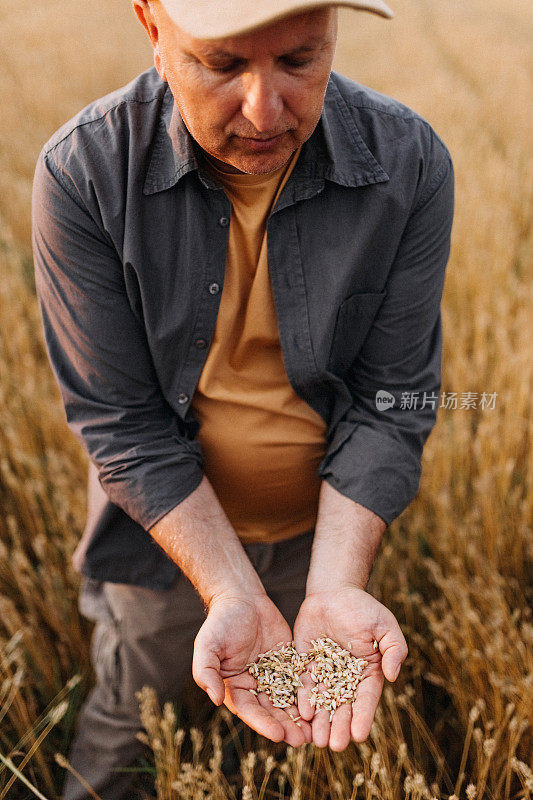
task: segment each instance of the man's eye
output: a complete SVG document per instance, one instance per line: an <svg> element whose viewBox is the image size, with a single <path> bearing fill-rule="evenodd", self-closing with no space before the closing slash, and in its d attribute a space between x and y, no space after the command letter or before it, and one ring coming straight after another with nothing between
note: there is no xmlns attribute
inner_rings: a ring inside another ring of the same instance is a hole
<svg viewBox="0 0 533 800"><path fill-rule="evenodd" d="M232 63L221 65L206 65L209 70L214 72L221 73L229 73L233 71L239 67L239 62L232 62Z"/></svg>
<svg viewBox="0 0 533 800"><path fill-rule="evenodd" d="M302 68L312 63L312 59L297 59L286 57L282 59L287 67L294 68Z"/></svg>

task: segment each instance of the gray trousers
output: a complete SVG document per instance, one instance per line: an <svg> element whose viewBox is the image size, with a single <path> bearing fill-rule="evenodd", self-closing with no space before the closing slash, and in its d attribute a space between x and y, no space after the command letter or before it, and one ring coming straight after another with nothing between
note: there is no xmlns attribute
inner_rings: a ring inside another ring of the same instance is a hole
<svg viewBox="0 0 533 800"><path fill-rule="evenodd" d="M179 703L191 674L194 639L205 618L203 603L185 576L179 573L170 591L155 591L132 585L83 579L79 604L81 614L96 622L91 641L91 662L97 680L80 712L69 756L72 765L103 800L136 800L139 796L133 788L136 774L116 770L134 766L138 757L146 754L146 748L135 736L142 729L136 692L146 684L156 689L161 704L168 700ZM268 594L292 627L303 599L314 530L282 543L245 545L245 549ZM91 797L74 776L67 773L61 800L87 800Z"/></svg>

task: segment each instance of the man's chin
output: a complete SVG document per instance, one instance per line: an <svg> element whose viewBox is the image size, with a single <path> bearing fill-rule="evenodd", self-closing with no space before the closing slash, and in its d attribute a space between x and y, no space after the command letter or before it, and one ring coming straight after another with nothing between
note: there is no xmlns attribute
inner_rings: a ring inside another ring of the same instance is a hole
<svg viewBox="0 0 533 800"><path fill-rule="evenodd" d="M296 148L290 150L287 146L276 151L257 152L247 153L240 153L229 159L227 163L241 172L249 174L255 174L259 175L274 172L288 163Z"/></svg>

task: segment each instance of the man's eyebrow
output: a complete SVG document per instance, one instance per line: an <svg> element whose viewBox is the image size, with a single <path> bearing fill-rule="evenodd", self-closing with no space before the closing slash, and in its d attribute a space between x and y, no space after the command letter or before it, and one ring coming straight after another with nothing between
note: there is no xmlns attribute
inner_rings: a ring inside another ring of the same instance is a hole
<svg viewBox="0 0 533 800"><path fill-rule="evenodd" d="M208 58L217 59L234 59L239 57L237 54L219 49L206 48L205 50L202 50L202 55Z"/></svg>
<svg viewBox="0 0 533 800"><path fill-rule="evenodd" d="M297 46L280 54L280 56L290 56L314 52L327 44L327 40L320 37L314 37L305 43ZM202 55L207 58L215 60L226 60L230 59L237 60L244 58L238 53L232 52L214 47L207 47L202 50Z"/></svg>
<svg viewBox="0 0 533 800"><path fill-rule="evenodd" d="M295 55L300 53L304 53L313 52L327 45L329 41L321 39L310 43L296 47L289 51L285 51L282 55Z"/></svg>

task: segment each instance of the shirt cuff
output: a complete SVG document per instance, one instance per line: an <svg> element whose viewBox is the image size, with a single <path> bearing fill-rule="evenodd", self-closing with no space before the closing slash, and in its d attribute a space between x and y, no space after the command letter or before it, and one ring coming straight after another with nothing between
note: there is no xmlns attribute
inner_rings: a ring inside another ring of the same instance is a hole
<svg viewBox="0 0 533 800"><path fill-rule="evenodd" d="M418 492L421 474L421 463L410 448L391 430L364 422L350 423L346 420L340 423L328 452L318 468L318 474L342 494L372 511L382 519L387 526L406 509Z"/></svg>

